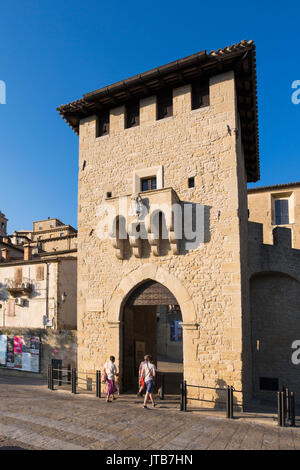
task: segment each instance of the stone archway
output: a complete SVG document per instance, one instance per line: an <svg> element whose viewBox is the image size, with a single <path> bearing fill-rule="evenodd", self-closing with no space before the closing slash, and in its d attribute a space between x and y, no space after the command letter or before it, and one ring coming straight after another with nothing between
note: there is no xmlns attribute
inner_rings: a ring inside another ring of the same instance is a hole
<svg viewBox="0 0 300 470"><path fill-rule="evenodd" d="M196 313L194 304L187 290L177 278L164 269L152 263L147 263L131 272L119 283L113 294L108 306L108 323L112 325L117 324L122 321L122 309L125 304L128 297L138 286L148 280L156 281L166 287L176 298L181 309L184 326L193 325L196 323Z"/></svg>
<svg viewBox="0 0 300 470"><path fill-rule="evenodd" d="M123 339L122 335L123 327L123 314L125 305L131 294L148 281L153 281L158 283L167 288L177 301L181 311L183 332L183 370L185 375L185 369L191 366L196 360L196 347L193 342L193 332L199 328L196 322L196 313L194 304L187 290L177 278L164 269L152 263L147 263L131 272L121 281L113 293L112 297L107 309L108 315L108 326L110 327L112 344L117 356L121 377L123 377Z"/></svg>

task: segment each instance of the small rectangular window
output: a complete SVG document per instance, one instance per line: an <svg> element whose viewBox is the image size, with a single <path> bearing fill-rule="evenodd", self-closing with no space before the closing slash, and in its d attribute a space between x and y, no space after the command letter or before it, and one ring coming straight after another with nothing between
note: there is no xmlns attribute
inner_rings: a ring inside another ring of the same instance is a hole
<svg viewBox="0 0 300 470"><path fill-rule="evenodd" d="M44 266L36 266L36 280L39 281L43 281L44 279Z"/></svg>
<svg viewBox="0 0 300 470"><path fill-rule="evenodd" d="M128 128L134 127L139 125L139 111L140 113L139 106L139 101L135 101L130 103L126 105L126 120L125 127Z"/></svg>
<svg viewBox="0 0 300 470"><path fill-rule="evenodd" d="M144 191L154 190L157 188L157 184L156 177L149 177L141 179L141 189L142 193Z"/></svg>
<svg viewBox="0 0 300 470"><path fill-rule="evenodd" d="M278 225L282 225L289 224L289 203L288 199L279 199L275 200L275 224Z"/></svg>
<svg viewBox="0 0 300 470"><path fill-rule="evenodd" d="M8 300L7 307L7 315L11 317L14 317L15 315L15 300L10 300L9 302Z"/></svg>
<svg viewBox="0 0 300 470"><path fill-rule="evenodd" d="M170 341L173 342L181 342L182 340L182 327L179 321L173 321L170 325Z"/></svg>
<svg viewBox="0 0 300 470"><path fill-rule="evenodd" d="M96 128L96 137L104 136L109 134L109 111L105 111L98 116L97 115Z"/></svg>
<svg viewBox="0 0 300 470"><path fill-rule="evenodd" d="M157 120L172 116L173 114L173 93L172 89L163 92L157 95Z"/></svg>
<svg viewBox="0 0 300 470"><path fill-rule="evenodd" d="M204 82L196 82L192 84L192 110L207 106L209 106L209 85L208 81Z"/></svg>
<svg viewBox="0 0 300 470"><path fill-rule="evenodd" d="M14 280L17 285L22 283L23 276L23 272L22 268L15 268L14 273Z"/></svg>
<svg viewBox="0 0 300 470"><path fill-rule="evenodd" d="M188 180L188 188L194 188L195 186L195 178L193 177L189 177Z"/></svg>
<svg viewBox="0 0 300 470"><path fill-rule="evenodd" d="M278 378L272 378L260 377L259 380L260 386L260 390L273 391L278 391L279 389L279 382Z"/></svg>

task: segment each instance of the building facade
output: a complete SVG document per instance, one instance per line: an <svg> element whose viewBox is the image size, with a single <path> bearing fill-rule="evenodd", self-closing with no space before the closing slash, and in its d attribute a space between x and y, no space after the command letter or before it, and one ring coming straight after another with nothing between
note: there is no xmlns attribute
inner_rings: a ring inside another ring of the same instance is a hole
<svg viewBox="0 0 300 470"><path fill-rule="evenodd" d="M1 257L0 262L0 327L68 329L76 329L77 321L77 249L76 244L77 232L73 227L64 224L56 219L46 219L48 220L33 222L33 231L16 231L11 235L6 234L0 238Z"/></svg>
<svg viewBox="0 0 300 470"><path fill-rule="evenodd" d="M247 267L248 236L247 229L247 181L256 181L259 176L257 139L255 49L252 42L244 41L231 47L209 53L202 52L86 95L82 99L59 108L60 113L79 135L78 264L78 367L81 371L100 368L110 354L114 354L120 368L121 388L129 390L142 350L156 355L157 308L165 305L178 306L181 312L183 333L183 363L184 377L189 384L222 387L228 384L244 390L244 400L252 393L251 348L249 290ZM199 210L203 231L195 246L185 235L180 239L173 226L168 207L184 207L185 203ZM105 239L105 211L115 213L113 235ZM215 392L193 389L192 393L199 398L205 396L213 404ZM129 205L128 220L123 220L122 204ZM156 231L154 220L157 211L161 220ZM160 235L164 223L168 234L167 238ZM148 208L145 217L141 216L141 206ZM121 227L127 236L120 236ZM139 231L147 235L140 238Z"/></svg>
<svg viewBox="0 0 300 470"><path fill-rule="evenodd" d="M272 230L277 226L291 229L292 239L292 247L296 249L300 249L300 181L295 183L285 184L249 189L248 194L249 220L263 225L263 238L265 244L273 244Z"/></svg>
<svg viewBox="0 0 300 470"><path fill-rule="evenodd" d="M267 398L269 393L286 386L300 394L299 374L299 366L297 362L297 350L296 343L299 339L300 323L299 313L300 307L300 213L299 209L300 183L294 183L255 188L248 190L249 233L248 275L250 286L250 295L253 372L253 394L258 397Z"/></svg>

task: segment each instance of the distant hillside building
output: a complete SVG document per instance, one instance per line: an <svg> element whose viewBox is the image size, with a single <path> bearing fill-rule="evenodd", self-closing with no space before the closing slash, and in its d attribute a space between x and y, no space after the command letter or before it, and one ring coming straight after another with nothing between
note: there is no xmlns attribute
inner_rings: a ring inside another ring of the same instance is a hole
<svg viewBox="0 0 300 470"><path fill-rule="evenodd" d="M5 236L7 232L7 220L4 214L0 211L0 236Z"/></svg>

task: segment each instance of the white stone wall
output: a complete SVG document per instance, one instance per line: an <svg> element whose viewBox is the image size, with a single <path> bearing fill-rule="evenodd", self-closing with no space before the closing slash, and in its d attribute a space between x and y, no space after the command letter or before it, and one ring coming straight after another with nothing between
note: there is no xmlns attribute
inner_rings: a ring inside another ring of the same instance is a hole
<svg viewBox="0 0 300 470"><path fill-rule="evenodd" d="M44 268L44 280L40 281L36 279L36 267L42 265L40 264L22 264L6 266L0 264L0 302L2 306L0 310L0 327L21 327L44 328L44 321L47 311L47 285L46 264L43 264ZM29 282L34 287L30 297L22 296L25 300L25 304L23 307L15 305L15 316L8 316L8 302L14 299L5 289L5 285L6 279L14 280L14 273L16 268L22 268L23 272L23 280ZM55 326L57 307L57 263L53 262L49 264L49 283L48 306L49 318L52 319Z"/></svg>

